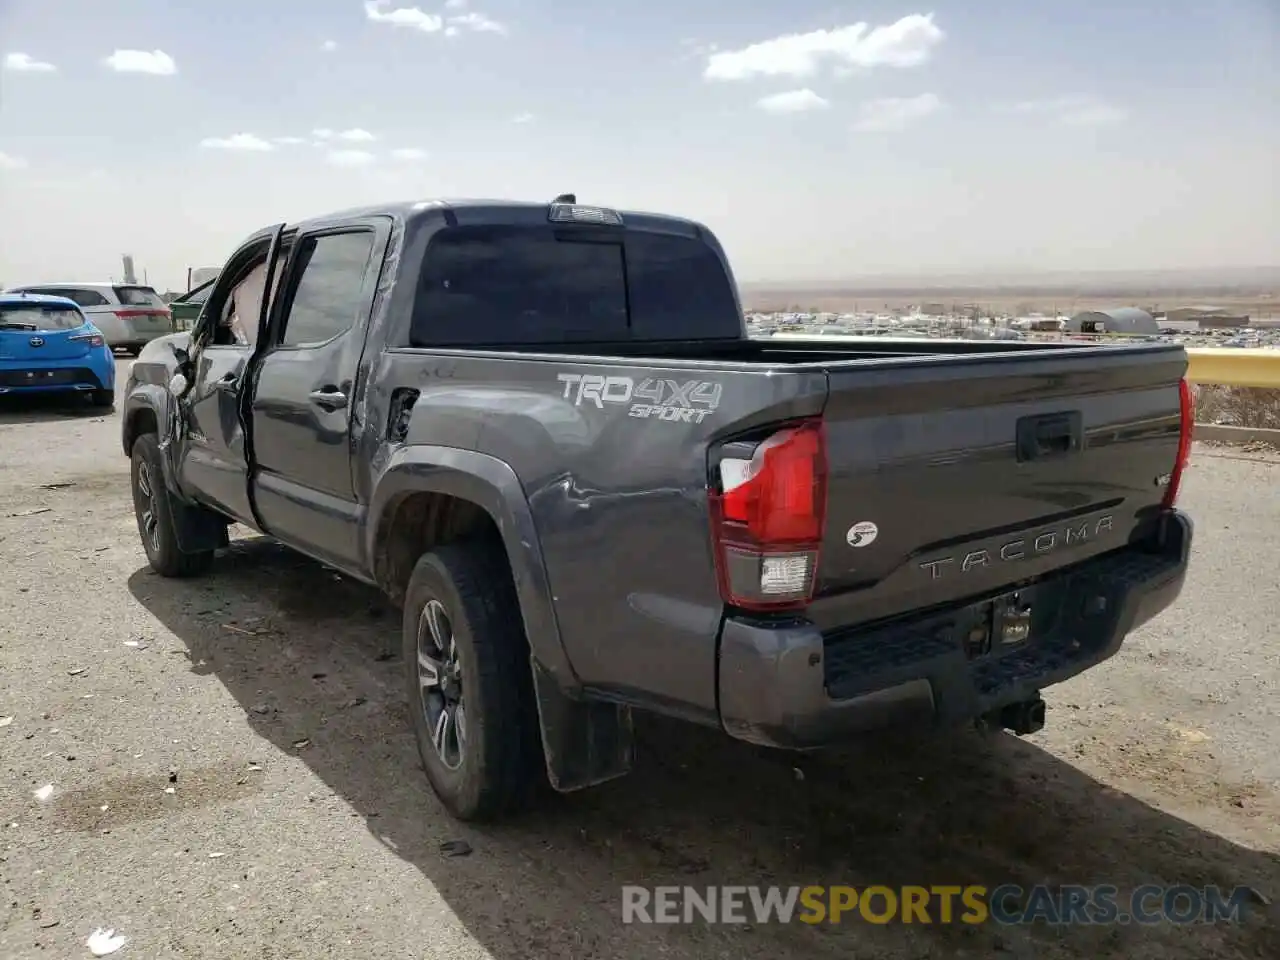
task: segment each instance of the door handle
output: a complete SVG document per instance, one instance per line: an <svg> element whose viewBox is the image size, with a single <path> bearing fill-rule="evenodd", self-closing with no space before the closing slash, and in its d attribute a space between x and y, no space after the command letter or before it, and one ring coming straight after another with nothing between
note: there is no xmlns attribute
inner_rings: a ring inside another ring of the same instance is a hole
<svg viewBox="0 0 1280 960"><path fill-rule="evenodd" d="M347 396L335 388L329 387L310 392L309 398L312 403L326 410L338 410L346 407L348 402Z"/></svg>
<svg viewBox="0 0 1280 960"><path fill-rule="evenodd" d="M216 389L226 391L234 390L238 388L240 376L235 372L228 372L216 381L214 385Z"/></svg>

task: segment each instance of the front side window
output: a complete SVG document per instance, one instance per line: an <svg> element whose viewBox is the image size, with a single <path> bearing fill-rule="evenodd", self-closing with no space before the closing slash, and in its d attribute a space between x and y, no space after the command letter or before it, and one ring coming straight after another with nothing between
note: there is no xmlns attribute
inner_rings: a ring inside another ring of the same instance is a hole
<svg viewBox="0 0 1280 960"><path fill-rule="evenodd" d="M201 312L202 324L212 325L211 342L215 345L233 345L251 347L257 343L269 244L262 241L232 257L232 263L243 264L226 272L227 280L238 277L229 289L218 282L221 278L211 282L196 302L206 304ZM278 291L289 249L290 237L284 237L279 248L273 279L272 296ZM210 334L199 335L202 339Z"/></svg>
<svg viewBox="0 0 1280 960"><path fill-rule="evenodd" d="M302 347L323 344L346 332L355 325L364 300L363 282L373 249L374 233L368 230L306 237L297 248L294 286L280 339L280 345Z"/></svg>
<svg viewBox="0 0 1280 960"><path fill-rule="evenodd" d="M256 343L264 288L267 261L265 257L253 266L249 271L231 290L224 311L222 326L228 335L227 342L250 347Z"/></svg>

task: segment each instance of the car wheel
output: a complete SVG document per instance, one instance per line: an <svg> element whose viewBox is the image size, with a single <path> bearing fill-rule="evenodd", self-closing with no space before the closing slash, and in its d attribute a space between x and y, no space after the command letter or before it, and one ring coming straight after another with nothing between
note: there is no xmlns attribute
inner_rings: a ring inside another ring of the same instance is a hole
<svg viewBox="0 0 1280 960"><path fill-rule="evenodd" d="M110 390L93 390L90 395L90 401L92 406L99 408L108 409L114 407L115 401L114 391Z"/></svg>
<svg viewBox="0 0 1280 960"><path fill-rule="evenodd" d="M510 571L500 547L484 542L452 544L421 556L408 583L402 628L403 658L414 731L424 768L435 793L452 814L463 820L490 820L515 811L532 801L543 766L527 644Z"/></svg>
<svg viewBox="0 0 1280 960"><path fill-rule="evenodd" d="M139 533L149 562L154 571L164 577L190 577L205 572L212 563L213 552L186 553L180 550L173 521L171 495L165 485L157 435L146 432L135 440L131 455L131 484Z"/></svg>

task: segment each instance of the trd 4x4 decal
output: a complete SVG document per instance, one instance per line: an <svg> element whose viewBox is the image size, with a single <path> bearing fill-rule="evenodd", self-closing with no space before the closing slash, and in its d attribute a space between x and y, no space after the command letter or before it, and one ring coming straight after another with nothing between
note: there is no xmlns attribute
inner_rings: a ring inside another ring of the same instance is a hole
<svg viewBox="0 0 1280 960"><path fill-rule="evenodd" d="M562 373L556 379L564 385L563 398L579 406L585 402L603 409L606 404L629 405L629 416L671 422L700 423L718 408L722 392L722 384L712 381L691 380L682 382L670 379L646 378L638 383L631 377Z"/></svg>

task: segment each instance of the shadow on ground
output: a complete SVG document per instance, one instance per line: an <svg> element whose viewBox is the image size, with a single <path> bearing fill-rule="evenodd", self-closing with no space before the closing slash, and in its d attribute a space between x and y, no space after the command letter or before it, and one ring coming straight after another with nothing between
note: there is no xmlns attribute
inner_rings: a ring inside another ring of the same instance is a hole
<svg viewBox="0 0 1280 960"><path fill-rule="evenodd" d="M428 790L409 729L399 663L377 661L385 635L399 631L399 616L374 592L263 539L237 541L204 581L165 581L142 569L129 578L131 593L187 646L193 671L215 674L242 706L252 727L281 751L297 755L360 816L385 846L423 873L474 937L497 959L625 956L637 960L704 960L711 957L888 957L1184 958L1280 956L1280 923L1264 901L1280 892L1280 858L1237 846L1099 783L1025 741L963 733L916 745L883 738L837 755L797 757L745 747L709 731L656 719L640 721L637 770L627 779L571 797L552 797L544 808L513 823L481 829L452 822ZM619 886L626 883L706 886L712 884L1115 884L1123 890L1144 883L1251 886L1259 892L1240 925L1027 927L952 924L872 926L860 920L834 926L622 926ZM439 844L461 837L475 848L469 857L447 858Z"/></svg>
<svg viewBox="0 0 1280 960"><path fill-rule="evenodd" d="M87 395L69 392L25 395L11 394L0 395L0 425L54 422L80 418L86 419L109 416L113 411L92 407Z"/></svg>

